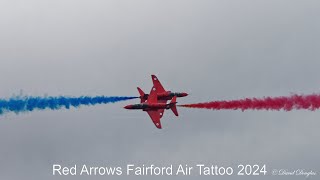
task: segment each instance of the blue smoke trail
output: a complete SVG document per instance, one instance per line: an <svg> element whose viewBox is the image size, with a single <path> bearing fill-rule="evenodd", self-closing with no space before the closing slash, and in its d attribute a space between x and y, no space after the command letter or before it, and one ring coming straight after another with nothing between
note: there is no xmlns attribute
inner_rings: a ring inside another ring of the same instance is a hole
<svg viewBox="0 0 320 180"><path fill-rule="evenodd" d="M13 112L17 113L22 112L32 111L37 109L40 110L48 109L55 110L63 108L69 109L71 106L76 108L82 105L90 105L103 104L112 103L138 98L138 97L115 96L99 96L91 97L87 96L75 97L66 97L62 96L56 97L34 97L13 97L9 99L0 99L0 115L6 112Z"/></svg>

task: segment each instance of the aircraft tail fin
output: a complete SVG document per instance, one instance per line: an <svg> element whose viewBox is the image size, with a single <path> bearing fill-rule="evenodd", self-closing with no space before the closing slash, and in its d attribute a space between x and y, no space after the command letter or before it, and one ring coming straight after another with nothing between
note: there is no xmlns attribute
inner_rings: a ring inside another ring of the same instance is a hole
<svg viewBox="0 0 320 180"><path fill-rule="evenodd" d="M169 104L173 105L171 107L172 112L177 116L179 116L176 105L177 101L176 102L177 98L175 95L172 99L171 103Z"/></svg>
<svg viewBox="0 0 320 180"><path fill-rule="evenodd" d="M141 88L137 87L138 91L140 95L140 97L141 103L142 103L146 101L145 96L145 94Z"/></svg>

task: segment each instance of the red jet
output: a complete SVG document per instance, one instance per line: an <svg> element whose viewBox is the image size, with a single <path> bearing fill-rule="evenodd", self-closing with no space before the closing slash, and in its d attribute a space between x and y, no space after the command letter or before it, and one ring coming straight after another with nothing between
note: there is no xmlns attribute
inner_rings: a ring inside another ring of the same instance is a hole
<svg viewBox="0 0 320 180"><path fill-rule="evenodd" d="M158 100L157 91L155 87L153 87L148 97L147 101L139 104L128 105L123 108L128 109L142 109L142 110L147 112L155 125L158 129L161 129L162 128L160 120L163 114L163 111L166 109L171 109L176 116L178 116L178 112L176 106L176 101L177 97L175 96L173 97L171 102L168 104L160 102L158 102Z"/></svg>
<svg viewBox="0 0 320 180"><path fill-rule="evenodd" d="M176 101L177 97L184 97L188 95L188 94L184 92L180 93L175 93L170 91L166 91L163 87L158 79L155 75L152 75L153 86L151 90L150 95L144 93L138 86L138 90L140 95L141 103L139 104L130 105L123 107L126 109L142 109L142 110L147 112L157 128L162 129L161 125L160 120L163 116L165 108L166 109L171 109L176 116L178 116L178 112L176 106ZM168 105L167 102L168 100L172 100L171 101Z"/></svg>
<svg viewBox="0 0 320 180"><path fill-rule="evenodd" d="M157 94L157 99L159 103L163 103L166 104L168 100L172 100L173 97L183 97L188 96L188 94L184 92L176 92L166 91L163 87L159 80L158 79L155 75L150 76L152 77L153 84L153 88L156 88ZM145 94L138 86L137 90L138 89L140 96L141 101L139 102L143 103L146 102L149 96L149 94ZM160 110L161 113L160 117L161 119L164 113L164 109Z"/></svg>

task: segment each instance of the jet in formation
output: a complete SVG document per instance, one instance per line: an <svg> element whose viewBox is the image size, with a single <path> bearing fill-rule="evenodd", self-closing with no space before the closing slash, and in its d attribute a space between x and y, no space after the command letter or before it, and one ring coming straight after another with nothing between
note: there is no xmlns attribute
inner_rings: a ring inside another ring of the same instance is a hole
<svg viewBox="0 0 320 180"><path fill-rule="evenodd" d="M176 92L166 91L158 79L155 75L152 75L153 86L150 92L150 94L145 94L139 87L137 88L139 92L140 96L140 100L141 100L139 104L134 104L125 106L124 108L127 109L140 109L147 112L155 125L158 129L162 129L161 123L160 120L163 116L164 114L164 110L169 109L171 109L173 113L178 117L178 113L176 105L177 103L177 97L183 97L188 96L188 94L184 92ZM168 104L167 101L172 101Z"/></svg>

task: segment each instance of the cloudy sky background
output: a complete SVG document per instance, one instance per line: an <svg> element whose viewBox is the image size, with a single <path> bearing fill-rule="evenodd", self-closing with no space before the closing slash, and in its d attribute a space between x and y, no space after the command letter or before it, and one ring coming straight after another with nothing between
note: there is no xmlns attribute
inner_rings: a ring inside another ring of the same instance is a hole
<svg viewBox="0 0 320 180"><path fill-rule="evenodd" d="M320 20L320 1L270 0L266 1L244 0L239 1L207 0L197 1L193 0L155 1L140 0L132 1L38 0L23 1L1 0L0 5L0 97L5 98L22 93L26 95L68 95L72 96L89 95L137 95L136 89L137 85L148 92L151 87L150 74L156 74L167 89L175 91L185 91L191 93L188 97L179 99L178 103L188 103L238 98L288 95L295 93L320 93ZM75 109L53 111L47 110L18 114L8 113L0 117L0 179L14 180L27 179L88 179L86 176L66 177L52 176L52 164L56 163L68 166L85 164L97 166L124 166L129 163L142 164L168 165L205 163L236 167L238 163L267 164L269 172L273 169L293 169L302 168L320 172L320 147L319 143L320 111L313 112L302 110L289 112L249 111L216 111L178 108L181 117L177 118L170 111L166 112L162 120L163 130L156 129L145 112L129 111L122 108L126 104L137 103L138 99L126 102ZM255 177L251 179L305 179L302 177ZM150 177L135 177L119 176L112 179L150 179ZM192 177L152 177L156 179L195 179ZM231 176L222 179L250 179L246 177ZM110 177L89 177L89 179L105 179ZM212 177L201 177L201 179L212 179Z"/></svg>

